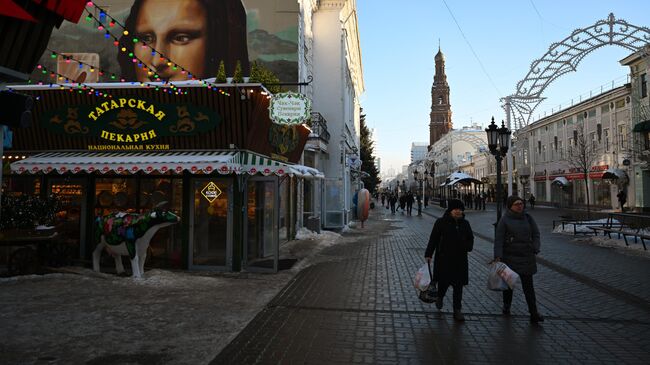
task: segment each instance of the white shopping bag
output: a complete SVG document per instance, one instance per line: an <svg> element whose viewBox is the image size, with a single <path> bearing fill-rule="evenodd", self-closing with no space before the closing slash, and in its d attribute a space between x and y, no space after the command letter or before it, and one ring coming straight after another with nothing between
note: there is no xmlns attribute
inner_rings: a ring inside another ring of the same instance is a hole
<svg viewBox="0 0 650 365"><path fill-rule="evenodd" d="M498 291L504 291L509 289L508 285L498 273L498 266L496 262L490 263L490 265L487 286L488 284L488 289Z"/></svg>
<svg viewBox="0 0 650 365"><path fill-rule="evenodd" d="M414 283L415 288L421 291L425 291L428 289L431 282L431 278L429 272L429 267L427 262L416 272Z"/></svg>
<svg viewBox="0 0 650 365"><path fill-rule="evenodd" d="M510 289L514 289L517 283L519 282L520 278L518 274L508 267L505 263L501 262L496 262L495 264L497 273L501 278L507 284Z"/></svg>

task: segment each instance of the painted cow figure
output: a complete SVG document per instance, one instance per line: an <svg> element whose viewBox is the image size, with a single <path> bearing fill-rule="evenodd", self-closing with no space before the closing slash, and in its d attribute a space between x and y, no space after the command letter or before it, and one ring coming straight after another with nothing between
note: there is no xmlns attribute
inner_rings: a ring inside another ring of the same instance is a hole
<svg viewBox="0 0 650 365"><path fill-rule="evenodd" d="M167 210L153 210L143 214L119 212L96 218L95 223L95 236L97 245L93 253L93 270L100 273L100 261L101 253L104 248L114 257L117 274L125 273L121 257L129 255L134 278L142 278L144 273L144 265L150 240L159 229L179 222L180 218L172 212Z"/></svg>

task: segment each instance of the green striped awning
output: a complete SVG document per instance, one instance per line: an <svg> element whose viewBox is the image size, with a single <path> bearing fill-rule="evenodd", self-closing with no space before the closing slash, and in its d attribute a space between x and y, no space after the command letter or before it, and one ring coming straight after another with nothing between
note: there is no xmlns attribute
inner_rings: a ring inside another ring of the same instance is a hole
<svg viewBox="0 0 650 365"><path fill-rule="evenodd" d="M185 171L207 174L215 172L222 174L260 174L268 176L273 174L279 176L288 175L306 178L323 177L322 173L313 168L305 166L285 163L251 151L216 150L214 151L175 151L153 152L101 152L79 151L62 151L41 153L15 162L11 164L12 171L16 173L45 173L56 172L60 174L85 172L90 173L97 172L102 174L111 172L116 173L135 173L142 171L148 174L154 172L165 173L170 172L179 174Z"/></svg>

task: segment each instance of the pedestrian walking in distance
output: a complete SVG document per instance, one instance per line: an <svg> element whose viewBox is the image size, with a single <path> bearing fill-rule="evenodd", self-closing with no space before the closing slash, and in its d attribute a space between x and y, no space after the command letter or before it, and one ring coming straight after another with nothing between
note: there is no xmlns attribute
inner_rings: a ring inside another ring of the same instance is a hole
<svg viewBox="0 0 650 365"><path fill-rule="evenodd" d="M524 200L516 196L509 196L506 202L507 209L497 225L494 249L494 260L503 262L519 275L530 314L530 321L535 324L545 319L538 312L533 282L533 276L537 271L536 256L540 251L540 231L533 217L524 211ZM510 289L503 292L503 307L502 311L504 315L510 315L513 291Z"/></svg>
<svg viewBox="0 0 650 365"><path fill-rule="evenodd" d="M535 204L536 200L534 195L532 194L530 194L530 196L528 200L530 205L531 209L534 209Z"/></svg>
<svg viewBox="0 0 650 365"><path fill-rule="evenodd" d="M449 286L453 286L453 300L454 320L461 322L465 320L462 311L462 296L463 286L468 285L468 253L473 250L474 236L470 224L464 217L464 205L459 199L449 199L447 209L442 217L435 221L424 257L429 263L435 252L433 280L438 282L438 296L436 300L436 306L440 311L443 306L443 300Z"/></svg>
<svg viewBox="0 0 650 365"><path fill-rule="evenodd" d="M625 212L625 210L624 206L626 203L626 194L625 190L621 190L617 195L617 197L621 210L621 212Z"/></svg>

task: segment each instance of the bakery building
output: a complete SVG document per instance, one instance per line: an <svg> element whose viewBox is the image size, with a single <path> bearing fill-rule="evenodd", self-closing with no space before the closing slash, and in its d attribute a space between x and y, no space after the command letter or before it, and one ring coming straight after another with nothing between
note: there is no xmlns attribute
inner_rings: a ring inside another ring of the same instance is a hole
<svg viewBox="0 0 650 365"><path fill-rule="evenodd" d="M89 261L96 242L94 222L97 217L118 211L144 213L158 207L168 208L181 217L180 223L159 230L151 241L146 266L195 270L277 270L279 246L294 237L303 213L303 200L313 199L314 189L305 189L324 177L318 170L299 164L310 130L304 124L279 124L272 122L269 116L270 94L259 84L212 84L201 81L176 82L174 89L152 83L144 86L138 83L90 84L84 89L55 86L15 86L13 90L34 97L33 121L29 128L14 128L11 148L5 150L3 160L3 194L54 196L62 203L62 210L57 215L57 228L76 259Z"/></svg>

